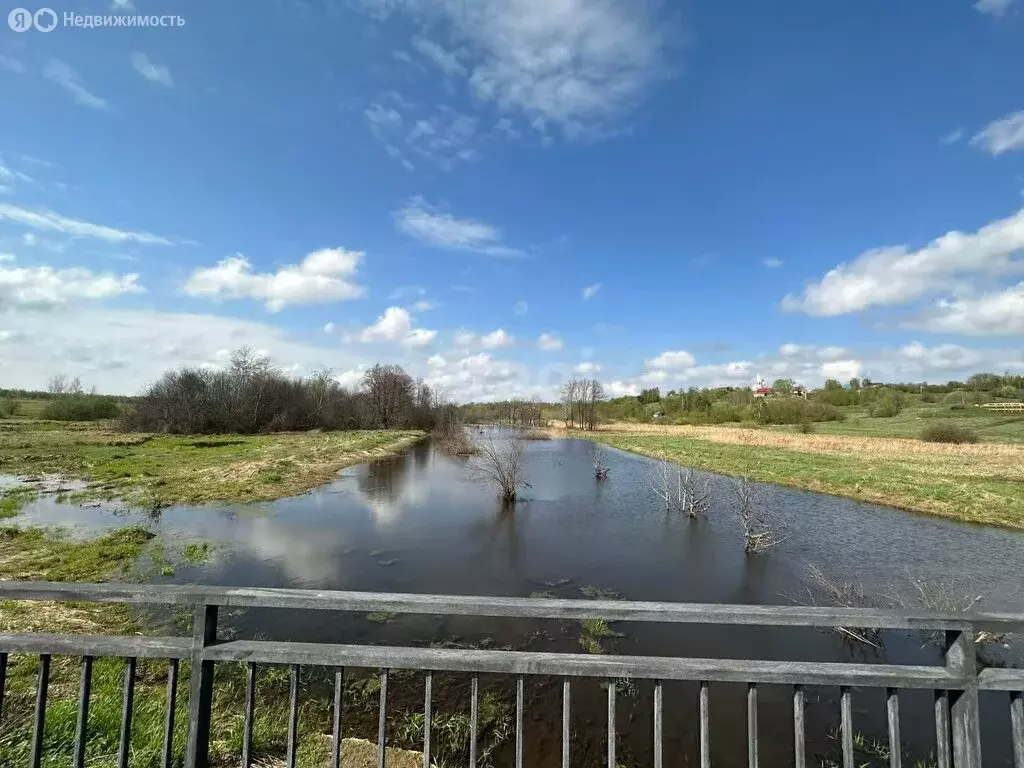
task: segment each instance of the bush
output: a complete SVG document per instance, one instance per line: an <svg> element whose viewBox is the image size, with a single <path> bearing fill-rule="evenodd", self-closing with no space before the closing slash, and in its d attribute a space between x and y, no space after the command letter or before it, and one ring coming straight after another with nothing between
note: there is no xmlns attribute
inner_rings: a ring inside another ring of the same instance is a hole
<svg viewBox="0 0 1024 768"><path fill-rule="evenodd" d="M897 415L902 411L905 401L905 397L903 393L895 390L885 389L880 392L868 408L869 415L873 417L886 418L890 418Z"/></svg>
<svg viewBox="0 0 1024 768"><path fill-rule="evenodd" d="M41 418L50 420L63 421L87 421L117 418L120 414L120 408L114 398L97 395L88 395L82 394L56 398L46 402L41 413Z"/></svg>
<svg viewBox="0 0 1024 768"><path fill-rule="evenodd" d="M16 399L8 397L6 398L0 399L0 418L9 418L17 415L20 410L21 403Z"/></svg>
<svg viewBox="0 0 1024 768"><path fill-rule="evenodd" d="M815 432L815 427L813 423L809 421L804 421L799 424L797 428L798 432L802 434L811 434Z"/></svg>
<svg viewBox="0 0 1024 768"><path fill-rule="evenodd" d="M840 421L845 420L846 416L839 408L821 402L804 400L800 398L767 398L758 401L752 406L754 420L760 424L799 424L806 422Z"/></svg>
<svg viewBox="0 0 1024 768"><path fill-rule="evenodd" d="M923 403L935 403L936 399L935 395L929 392L923 392L920 397L920 401Z"/></svg>
<svg viewBox="0 0 1024 768"><path fill-rule="evenodd" d="M927 442L961 444L978 442L978 437L975 432L960 425L950 422L942 422L926 426L921 435L921 440Z"/></svg>

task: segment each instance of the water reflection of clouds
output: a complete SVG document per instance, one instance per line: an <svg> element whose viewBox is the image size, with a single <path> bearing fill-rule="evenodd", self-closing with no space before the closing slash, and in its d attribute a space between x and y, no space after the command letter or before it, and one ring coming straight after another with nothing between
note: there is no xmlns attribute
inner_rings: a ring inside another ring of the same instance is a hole
<svg viewBox="0 0 1024 768"><path fill-rule="evenodd" d="M237 519L233 528L232 543L236 555L245 554L264 562L272 562L294 582L318 585L337 580L343 571L344 539L340 531L334 532L329 536L305 526L292 525L280 519L271 517Z"/></svg>

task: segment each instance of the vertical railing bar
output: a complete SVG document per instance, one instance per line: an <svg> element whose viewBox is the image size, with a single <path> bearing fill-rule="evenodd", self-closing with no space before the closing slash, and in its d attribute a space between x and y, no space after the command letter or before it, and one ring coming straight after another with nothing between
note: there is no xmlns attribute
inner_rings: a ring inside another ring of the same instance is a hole
<svg viewBox="0 0 1024 768"><path fill-rule="evenodd" d="M389 670L383 667L380 672L380 688L379 711L378 736L378 768L386 768L386 741L387 719L387 699L388 677Z"/></svg>
<svg viewBox="0 0 1024 768"><path fill-rule="evenodd" d="M607 717L608 721L607 726L607 764L608 768L616 768L616 682L610 679L607 683Z"/></svg>
<svg viewBox="0 0 1024 768"><path fill-rule="evenodd" d="M125 664L123 690L121 728L118 756L118 768L128 768L130 752L131 733L134 698L134 689L136 666L136 657L128 657Z"/></svg>
<svg viewBox="0 0 1024 768"><path fill-rule="evenodd" d="M190 689L188 705L189 724L184 768L207 768L209 764L209 739L215 669L214 661L203 660L204 650L216 641L219 606L203 603L194 608L192 645L190 657Z"/></svg>
<svg viewBox="0 0 1024 768"><path fill-rule="evenodd" d="M562 768L570 768L570 742L571 720L571 687L570 678L564 677L562 687Z"/></svg>
<svg viewBox="0 0 1024 768"><path fill-rule="evenodd" d="M748 732L748 764L749 768L758 768L759 760L758 729L757 692L757 685L754 683L748 683L747 708Z"/></svg>
<svg viewBox="0 0 1024 768"><path fill-rule="evenodd" d="M1024 768L1024 692L1017 691L1010 694L1011 729L1013 746L1014 762L1015 768Z"/></svg>
<svg viewBox="0 0 1024 768"><path fill-rule="evenodd" d="M87 735L88 718L91 690L91 681L93 661L93 656L82 656L79 698L79 707L75 739L73 759L73 768L84 768L85 760L85 750L88 736Z"/></svg>
<svg viewBox="0 0 1024 768"><path fill-rule="evenodd" d="M887 688L887 711L890 760L890 768L901 768L901 747L899 713L899 701L897 688Z"/></svg>
<svg viewBox="0 0 1024 768"><path fill-rule="evenodd" d="M806 768L805 708L805 697L803 685L794 685L793 702L794 736L794 762L795 768Z"/></svg>
<svg viewBox="0 0 1024 768"><path fill-rule="evenodd" d="M332 768L341 768L342 744L342 717L344 686L344 668L338 668L335 672L335 682L333 716L333 727Z"/></svg>
<svg viewBox="0 0 1024 768"><path fill-rule="evenodd" d="M701 768L711 768L710 731L710 694L708 681L700 681L699 704L700 730L700 762Z"/></svg>
<svg viewBox="0 0 1024 768"><path fill-rule="evenodd" d="M854 768L852 712L852 695L850 687L846 686L841 686L841 715L842 747L844 768Z"/></svg>
<svg viewBox="0 0 1024 768"><path fill-rule="evenodd" d="M424 715L424 733L423 756L423 768L431 768L431 731L432 709L432 672L428 670L425 676Z"/></svg>
<svg viewBox="0 0 1024 768"><path fill-rule="evenodd" d="M286 763L288 768L295 768L297 759L298 719L299 664L291 664L290 670L289 717L288 726Z"/></svg>
<svg viewBox="0 0 1024 768"><path fill-rule="evenodd" d="M162 760L161 764L162 768L172 768L173 749L177 699L177 690L179 670L179 659L170 659L168 665L168 672L164 737Z"/></svg>
<svg viewBox="0 0 1024 768"><path fill-rule="evenodd" d="M523 675L518 675L516 683L516 725L515 748L515 768L523 768L524 712L524 702L525 696Z"/></svg>
<svg viewBox="0 0 1024 768"><path fill-rule="evenodd" d="M476 768L478 732L478 694L479 680L478 675L474 674L471 678L471 701L470 724L470 747L469 768Z"/></svg>
<svg viewBox="0 0 1024 768"><path fill-rule="evenodd" d="M936 690L934 703L936 734L936 756L937 768L951 768L949 721L949 705L948 692L944 690Z"/></svg>
<svg viewBox="0 0 1024 768"><path fill-rule="evenodd" d="M7 669L8 655L5 651L4 653L0 653L0 723L2 723L4 698L5 694L6 672Z"/></svg>
<svg viewBox="0 0 1024 768"><path fill-rule="evenodd" d="M246 669L246 684L242 750L242 768L251 768L252 762L252 738L256 688L256 664L249 662Z"/></svg>
<svg viewBox="0 0 1024 768"><path fill-rule="evenodd" d="M654 730L653 745L654 751L653 762L654 768L663 768L663 686L661 680L656 680L654 686Z"/></svg>
<svg viewBox="0 0 1024 768"><path fill-rule="evenodd" d="M51 657L49 654L42 654L40 658L38 673L33 738L31 748L31 760L30 764L32 768L40 768L43 746L46 708Z"/></svg>
<svg viewBox="0 0 1024 768"><path fill-rule="evenodd" d="M956 768L982 768L979 701L977 678L977 657L974 630L970 628L966 630L946 631L945 652L946 670L962 680L962 687L948 691L952 761Z"/></svg>

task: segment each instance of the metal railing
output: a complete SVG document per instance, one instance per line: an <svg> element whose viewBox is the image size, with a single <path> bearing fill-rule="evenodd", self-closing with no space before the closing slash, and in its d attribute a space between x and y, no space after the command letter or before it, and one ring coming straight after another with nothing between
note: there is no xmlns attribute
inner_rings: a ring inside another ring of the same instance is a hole
<svg viewBox="0 0 1024 768"><path fill-rule="evenodd" d="M1024 615L995 613L945 614L849 608L732 605L488 597L190 586L0 582L0 600L41 600L189 606L194 612L192 637L133 637L38 634L0 634L0 720L9 653L38 654L39 660L30 765L41 765L51 655L82 656L79 710L73 766L84 765L92 664L94 657L126 658L118 766L128 765L136 658L169 659L162 766L171 766L179 660L191 661L185 768L207 768L215 665L219 662L247 662L242 766L251 765L256 664L291 666L286 765L294 767L297 753L298 674L301 664L334 668L332 765L340 767L343 693L346 667L380 669L378 768L386 768L388 670L403 669L425 671L423 766L431 764L432 672L459 672L471 675L469 768L477 768L478 675L493 673L515 676L515 766L523 768L524 677L535 675L562 677L562 767L570 766L570 687L573 678L599 678L607 681L607 766L616 767L616 680L653 680L653 767L663 768L663 680L699 682L700 766L710 768L710 683L747 683L748 764L758 766L758 684L793 685L794 756L797 768L807 766L804 709L804 686L838 686L840 695L843 768L855 768L852 687L878 687L886 690L890 766L901 766L899 690L933 689L938 768L978 768L982 767L978 693L990 690L1007 692L1015 767L1024 767L1024 669L978 668L975 647L976 629L1009 631L1024 626ZM939 632L946 638L945 665L906 665L663 657L379 646L244 640L217 640L219 608L261 608L527 618L796 627L852 627Z"/></svg>

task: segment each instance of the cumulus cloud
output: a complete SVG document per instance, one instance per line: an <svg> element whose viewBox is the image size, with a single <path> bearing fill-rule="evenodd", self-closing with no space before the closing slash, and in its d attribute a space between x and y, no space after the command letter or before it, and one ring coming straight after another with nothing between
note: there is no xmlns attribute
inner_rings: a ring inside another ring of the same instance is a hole
<svg viewBox="0 0 1024 768"><path fill-rule="evenodd" d="M971 140L972 145L980 146L994 156L1010 151L1024 149L1024 109L1003 117L992 122L974 136Z"/></svg>
<svg viewBox="0 0 1024 768"><path fill-rule="evenodd" d="M799 296L787 295L781 303L784 309L816 316L831 316L860 311L875 306L902 304L954 286L965 277L979 274L998 275L1024 270L1024 263L1011 257L1024 249L1024 208L1013 215L986 225L971 234L952 230L917 251L905 245L888 246L867 251L849 263L843 263L831 270L819 281L810 283Z"/></svg>
<svg viewBox="0 0 1024 768"><path fill-rule="evenodd" d="M516 342L514 336L500 328L488 333L478 335L464 329L459 329L454 336L455 344L459 347L470 347L475 346L484 349L494 349L511 346Z"/></svg>
<svg viewBox="0 0 1024 768"><path fill-rule="evenodd" d="M1008 288L971 297L952 300L942 300L936 303L932 310L919 319L908 323L909 327L935 332L983 336L1013 335L1024 335L1024 281Z"/></svg>
<svg viewBox="0 0 1024 768"><path fill-rule="evenodd" d="M34 229L52 231L75 237L85 237L98 239L113 243L135 242L142 244L153 244L168 245L173 243L170 239L147 233L124 230L67 217L47 210L33 210L7 204L0 204L0 221L11 221Z"/></svg>
<svg viewBox="0 0 1024 768"><path fill-rule="evenodd" d="M537 343L538 348L543 351L557 351L562 349L564 345L562 340L556 333L545 333L540 334Z"/></svg>
<svg viewBox="0 0 1024 768"><path fill-rule="evenodd" d="M443 248L472 252L495 257L516 257L524 255L523 251L503 245L501 231L495 227L482 221L467 218L461 219L427 204L422 197L414 197L401 209L394 213L399 230L427 244Z"/></svg>
<svg viewBox="0 0 1024 768"><path fill-rule="evenodd" d="M849 359L851 360L836 360L822 364L821 369L822 376L827 379L834 379L844 382L861 375L862 366L859 360Z"/></svg>
<svg viewBox="0 0 1024 768"><path fill-rule="evenodd" d="M132 65L136 72L147 80L168 87L173 87L174 83L168 67L163 65L157 65L152 62L144 52L133 52L130 58Z"/></svg>
<svg viewBox="0 0 1024 768"><path fill-rule="evenodd" d="M592 376L598 374L602 370L602 366L598 363L590 361L586 361L577 365L574 369L576 373L586 376Z"/></svg>
<svg viewBox="0 0 1024 768"><path fill-rule="evenodd" d="M50 266L20 267L0 267L0 309L24 308L35 309L50 309L78 300L99 300L131 293L142 293L145 289L138 284L139 274L129 274L97 273L84 268L75 268L56 269ZM8 254L0 254L0 263L11 261Z"/></svg>
<svg viewBox="0 0 1024 768"><path fill-rule="evenodd" d="M71 97L76 104L99 110L108 110L108 104L106 100L97 96L88 90L78 72L68 64L57 59L51 59L43 72L43 76L63 88Z"/></svg>
<svg viewBox="0 0 1024 768"><path fill-rule="evenodd" d="M287 265L272 273L253 273L251 264L244 256L238 255L224 259L215 266L194 271L184 286L185 293L191 296L218 299L252 299L264 301L268 311L277 312L289 305L307 304L349 300L362 297L364 288L352 282L364 253L335 248L311 252L297 265Z"/></svg>
<svg viewBox="0 0 1024 768"><path fill-rule="evenodd" d="M956 344L943 344L929 348L916 340L899 348L899 356L904 363L911 362L914 366L922 369L938 371L948 371L963 370L979 364L984 357L979 353Z"/></svg>
<svg viewBox="0 0 1024 768"><path fill-rule="evenodd" d="M654 358L646 361L646 368L653 370L661 370L665 371L674 370L680 370L693 367L696 363L695 359L689 352L682 350L676 351L666 351Z"/></svg>
<svg viewBox="0 0 1024 768"><path fill-rule="evenodd" d="M602 287L600 282L584 287L581 293L583 299L588 300L596 296Z"/></svg>
<svg viewBox="0 0 1024 768"><path fill-rule="evenodd" d="M407 347L421 347L430 343L437 336L437 331L413 327L412 318L408 311L400 307L388 307L382 315L378 317L375 323L362 330L356 337L361 343L379 343L386 342L397 343Z"/></svg>

